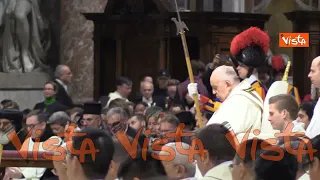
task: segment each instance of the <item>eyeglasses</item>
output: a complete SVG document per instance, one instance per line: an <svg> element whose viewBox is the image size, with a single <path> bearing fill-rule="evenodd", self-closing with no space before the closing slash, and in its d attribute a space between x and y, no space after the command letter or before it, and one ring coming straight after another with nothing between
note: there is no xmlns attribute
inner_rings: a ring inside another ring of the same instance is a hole
<svg viewBox="0 0 320 180"><path fill-rule="evenodd" d="M30 125L26 124L27 128L33 129L34 127L42 123L43 122L38 122L40 123L32 124L28 124Z"/></svg>

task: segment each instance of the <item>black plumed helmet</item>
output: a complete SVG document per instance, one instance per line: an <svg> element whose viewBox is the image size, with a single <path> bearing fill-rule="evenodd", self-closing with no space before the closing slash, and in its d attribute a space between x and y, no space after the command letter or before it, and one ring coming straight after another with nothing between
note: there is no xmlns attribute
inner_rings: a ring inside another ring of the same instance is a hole
<svg viewBox="0 0 320 180"><path fill-rule="evenodd" d="M261 66L265 64L269 47L270 39L268 35L260 29L255 27L252 27L235 36L231 43L230 50L231 54L232 54L231 58L234 63L237 64L243 64L247 66L252 68L256 68Z"/></svg>

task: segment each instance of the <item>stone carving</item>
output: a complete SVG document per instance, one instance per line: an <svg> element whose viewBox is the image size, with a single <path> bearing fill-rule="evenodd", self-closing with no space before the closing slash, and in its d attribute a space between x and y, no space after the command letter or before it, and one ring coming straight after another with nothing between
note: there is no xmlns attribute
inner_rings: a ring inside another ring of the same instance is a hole
<svg viewBox="0 0 320 180"><path fill-rule="evenodd" d="M295 0L295 2L298 7L298 9L309 11L319 11L320 9L320 1L318 0Z"/></svg>
<svg viewBox="0 0 320 180"><path fill-rule="evenodd" d="M39 7L39 0L0 0L0 7L1 45L0 43L1 51L1 71L6 73L13 72L29 72L40 69L49 69L49 67L43 62L46 56L46 52L50 45L50 40L44 41L44 32L48 27L48 23L45 22L41 15Z"/></svg>
<svg viewBox="0 0 320 180"><path fill-rule="evenodd" d="M252 13L263 13L271 2L271 0L255 0L252 2L254 2L253 4Z"/></svg>

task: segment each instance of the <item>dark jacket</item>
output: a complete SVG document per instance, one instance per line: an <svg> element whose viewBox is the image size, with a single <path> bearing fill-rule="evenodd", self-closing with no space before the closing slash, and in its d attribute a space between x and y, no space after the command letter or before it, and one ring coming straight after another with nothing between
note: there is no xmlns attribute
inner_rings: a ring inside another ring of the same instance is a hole
<svg viewBox="0 0 320 180"><path fill-rule="evenodd" d="M162 108L165 109L166 98L162 96L153 96L152 99L153 101L151 106L157 106ZM142 97L139 98L134 101L135 105L136 104L140 102L142 102Z"/></svg>
<svg viewBox="0 0 320 180"><path fill-rule="evenodd" d="M138 132L134 129L132 127L128 126L128 128L126 132L127 135L134 139L136 136ZM143 146L144 139L147 137L145 135L141 133L138 139L138 142L141 149Z"/></svg>
<svg viewBox="0 0 320 180"><path fill-rule="evenodd" d="M73 107L73 103L71 98L68 94L64 88L60 83L55 80L53 81L56 83L58 87L58 91L56 95L55 96L57 101L61 104L67 107L67 108L71 108Z"/></svg>
<svg viewBox="0 0 320 180"><path fill-rule="evenodd" d="M48 106L46 109L44 102L37 103L34 107L33 110L40 110L44 111L44 109L46 113L52 114L59 111L64 111L68 109L65 105L63 105L57 101L56 101L52 104L48 105Z"/></svg>

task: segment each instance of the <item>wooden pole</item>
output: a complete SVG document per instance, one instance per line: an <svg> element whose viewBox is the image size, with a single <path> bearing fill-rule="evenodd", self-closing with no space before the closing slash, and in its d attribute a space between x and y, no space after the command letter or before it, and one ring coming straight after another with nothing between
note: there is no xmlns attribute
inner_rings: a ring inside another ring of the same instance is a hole
<svg viewBox="0 0 320 180"><path fill-rule="evenodd" d="M185 23L182 21L181 20L177 3L177 1L175 0L176 9L178 18L178 21L175 17L170 20L174 21L177 27L177 31L181 38L184 52L186 63L188 71L189 77L191 83L195 83L190 60L190 57L187 44L185 33L185 29L188 30L188 29ZM204 127L203 126L202 118L200 110L199 100L198 98L198 94L194 94L192 95L195 103L197 116L198 118L199 123L198 123L200 128Z"/></svg>

